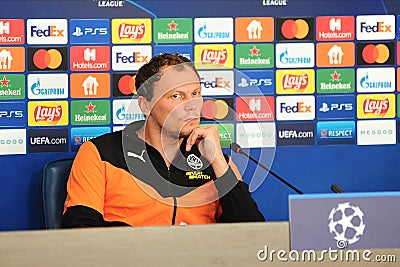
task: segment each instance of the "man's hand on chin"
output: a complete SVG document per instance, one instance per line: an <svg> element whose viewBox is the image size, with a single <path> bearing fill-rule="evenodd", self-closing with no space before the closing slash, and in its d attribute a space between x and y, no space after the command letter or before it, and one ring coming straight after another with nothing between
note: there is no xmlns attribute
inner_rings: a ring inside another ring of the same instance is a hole
<svg viewBox="0 0 400 267"><path fill-rule="evenodd" d="M226 161L222 152L222 149L220 145L220 140L217 125L204 126L206 127L195 128L189 136L187 140L186 151L190 151L194 144L197 146L201 154L210 162L213 169L217 178L221 176L225 173L228 168Z"/></svg>

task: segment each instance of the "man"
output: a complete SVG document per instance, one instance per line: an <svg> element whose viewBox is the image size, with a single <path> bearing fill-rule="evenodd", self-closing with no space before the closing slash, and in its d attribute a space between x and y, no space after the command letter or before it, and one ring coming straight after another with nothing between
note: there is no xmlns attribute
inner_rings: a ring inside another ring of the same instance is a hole
<svg viewBox="0 0 400 267"><path fill-rule="evenodd" d="M84 143L78 152L74 161L67 186L68 194L65 203L62 226L66 228L123 225L139 226L146 225L175 225L229 222L263 221L265 220L248 191L248 187L241 179L239 171L228 156L224 155L220 146L219 134L216 125L199 127L202 100L199 76L193 64L185 57L175 54L161 54L140 68L136 77L136 84L139 107L145 116L145 120L127 125L124 130L100 136Z"/></svg>

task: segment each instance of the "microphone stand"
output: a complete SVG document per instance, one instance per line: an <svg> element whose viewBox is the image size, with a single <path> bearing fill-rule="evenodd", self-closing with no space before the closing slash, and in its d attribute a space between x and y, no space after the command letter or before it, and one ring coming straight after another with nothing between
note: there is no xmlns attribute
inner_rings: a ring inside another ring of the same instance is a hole
<svg viewBox="0 0 400 267"><path fill-rule="evenodd" d="M303 192L294 186L284 179L274 172L268 168L252 157L240 148L241 149L237 152L246 156L255 163L262 168L273 175L274 176L280 181L285 184L299 194L303 194Z"/></svg>

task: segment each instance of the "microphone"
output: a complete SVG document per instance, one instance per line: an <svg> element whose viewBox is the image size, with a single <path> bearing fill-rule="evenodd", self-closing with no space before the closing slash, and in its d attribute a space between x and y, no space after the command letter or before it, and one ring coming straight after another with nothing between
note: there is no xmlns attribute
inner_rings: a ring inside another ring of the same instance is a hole
<svg viewBox="0 0 400 267"><path fill-rule="evenodd" d="M336 184L332 184L331 187L330 187L333 192L338 193L345 193L345 192L340 186Z"/></svg>
<svg viewBox="0 0 400 267"><path fill-rule="evenodd" d="M235 142L234 142L230 144L230 148L235 152L239 154L241 154L247 157L258 165L265 170L270 173L274 176L280 181L292 189L299 194L303 194L303 192L297 188L281 177L252 157L248 154Z"/></svg>

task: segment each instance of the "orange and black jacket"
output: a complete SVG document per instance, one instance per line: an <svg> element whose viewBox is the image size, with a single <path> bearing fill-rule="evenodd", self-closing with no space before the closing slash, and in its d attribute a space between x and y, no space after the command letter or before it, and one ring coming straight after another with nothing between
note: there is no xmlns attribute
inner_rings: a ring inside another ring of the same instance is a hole
<svg viewBox="0 0 400 267"><path fill-rule="evenodd" d="M216 178L212 168L195 146L188 152L184 151L186 142L182 142L180 151L168 168L160 153L153 147L138 138L135 132L142 126L144 122L136 122L127 126L124 130L103 135L86 142L82 145L75 158L67 185L68 194L65 203L62 224L63 228L126 225L136 226L159 225L206 224L204 223L266 221L249 193L247 184L242 181L240 174L230 157L226 156L229 167L227 172L223 176Z"/></svg>

